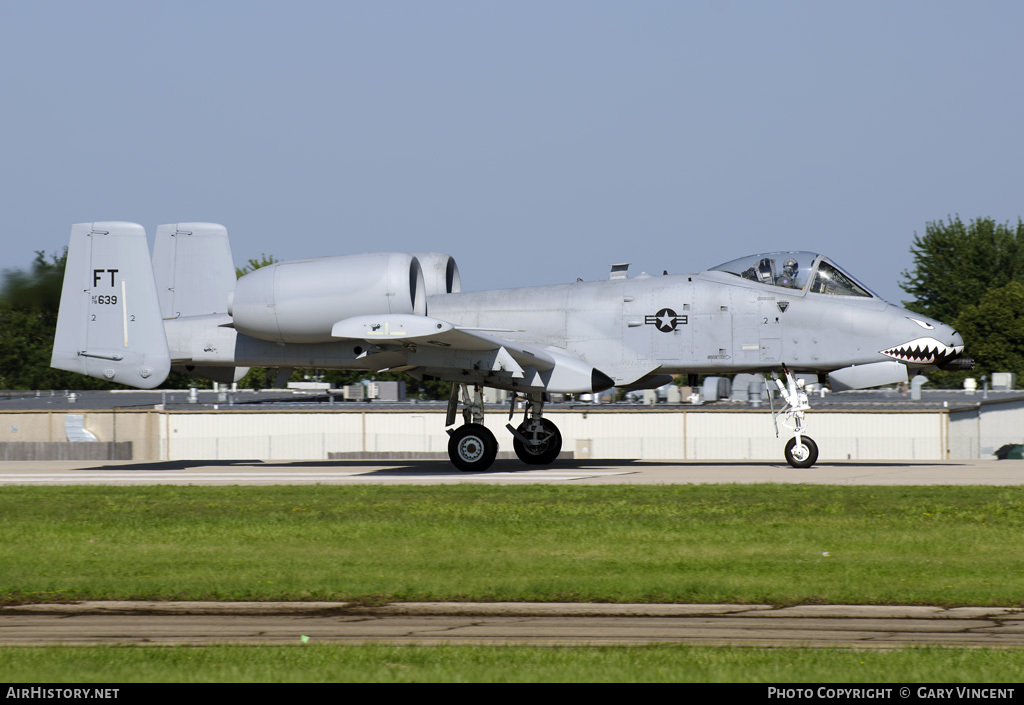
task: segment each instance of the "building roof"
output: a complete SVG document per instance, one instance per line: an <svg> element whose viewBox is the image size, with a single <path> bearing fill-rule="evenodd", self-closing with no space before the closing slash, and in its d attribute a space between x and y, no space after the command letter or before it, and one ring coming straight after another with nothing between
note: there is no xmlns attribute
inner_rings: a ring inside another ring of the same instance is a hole
<svg viewBox="0 0 1024 705"><path fill-rule="evenodd" d="M222 409L264 411L335 409L366 410L420 408L424 410L445 409L447 401L370 402L344 401L341 390L242 390L227 393L200 388L191 402L189 390L41 391L0 391L0 412L90 410L147 410L158 408L181 411ZM964 390L923 389L920 400L914 400L909 390L904 392L893 389L879 389L820 394L812 391L809 396L812 411L932 411L942 409L963 410L1024 400L1024 390L979 390L972 394ZM767 412L769 405L765 399L758 408L746 402L724 400L700 405L657 403L653 410L683 409L715 411L760 409ZM627 402L597 404L578 402L552 403L545 408L577 408L630 411L651 410L652 406ZM775 409L780 409L780 400L775 400ZM507 402L493 406L507 408Z"/></svg>

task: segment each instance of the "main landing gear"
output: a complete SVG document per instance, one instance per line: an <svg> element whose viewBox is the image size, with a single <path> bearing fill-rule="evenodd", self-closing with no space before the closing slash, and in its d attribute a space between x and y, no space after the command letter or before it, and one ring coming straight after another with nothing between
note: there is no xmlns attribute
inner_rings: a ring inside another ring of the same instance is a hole
<svg viewBox="0 0 1024 705"><path fill-rule="evenodd" d="M483 425L484 406L481 386L475 386L471 397L468 385L453 385L452 392L449 402L446 426L454 425L461 386L464 405L463 411L464 425L448 430L449 436L448 451L451 462L461 471L474 472L484 471L490 467L496 457L498 444L492 432ZM561 449L562 441L560 433L554 423L542 417L543 394L527 394L527 404L523 422L514 429L510 423L506 426L513 435L513 447L517 455L524 463L532 465L548 465L556 459ZM514 394L510 404L509 420L513 415L516 399Z"/></svg>
<svg viewBox="0 0 1024 705"><path fill-rule="evenodd" d="M784 365L783 372L786 378L785 384L774 371L770 374L786 404L777 414L772 408L773 419L778 437L778 416L784 415L792 424L783 421L784 426L794 431L795 436L786 443L785 456L788 463L795 468L810 468L818 459L818 449L816 443L809 437L804 435L805 423L805 414L810 408L803 380L797 380Z"/></svg>
<svg viewBox="0 0 1024 705"><path fill-rule="evenodd" d="M514 430L510 423L505 426L514 435L513 446L516 454L524 463L534 465L548 465L559 456L562 444L562 439L556 424L542 417L543 398L541 394L532 394L527 396L527 406L522 423ZM513 396L509 416L511 418L516 396Z"/></svg>
<svg viewBox="0 0 1024 705"><path fill-rule="evenodd" d="M465 405L463 411L464 425L454 429L449 429L448 453L451 461L460 471L483 471L490 467L497 455L498 443L492 432L483 425L484 406L481 386L475 386L472 398L469 393L468 385L453 384L447 412L446 426L453 426L459 398L459 389L462 388Z"/></svg>
<svg viewBox="0 0 1024 705"><path fill-rule="evenodd" d="M451 461L460 471L479 471L486 470L493 462L497 454L498 444L493 434L483 424L473 423L468 423L450 432L448 451Z"/></svg>

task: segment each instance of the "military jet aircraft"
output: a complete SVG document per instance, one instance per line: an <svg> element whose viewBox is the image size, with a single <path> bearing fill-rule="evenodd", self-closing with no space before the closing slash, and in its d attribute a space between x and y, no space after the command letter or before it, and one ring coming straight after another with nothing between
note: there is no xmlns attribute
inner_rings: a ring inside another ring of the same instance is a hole
<svg viewBox="0 0 1024 705"><path fill-rule="evenodd" d="M543 415L545 393L595 393L611 388L641 389L661 386L675 374L763 373L771 376L786 406L777 412L794 434L785 447L785 458L794 467L811 467L818 457L817 445L804 432L808 398L795 372L826 374L834 392L904 382L912 371L930 367L970 369L961 335L947 325L887 303L825 256L810 252L778 252L748 256L693 274L628 277L626 265L614 265L608 279L504 290L462 292L459 269L451 256L435 253L373 253L274 263L236 279L226 228L211 223L181 223L158 226L151 260L144 227L131 222L98 222L73 225L51 366L141 388L158 387L174 367L220 382L238 381L251 365L281 369L282 384L293 367L393 371L454 382L446 418L451 462L462 471L480 471L492 465L499 444L483 423L483 386L511 391L525 401L523 422L508 426L517 456L529 465L552 463L562 447L559 429ZM461 400L463 424L455 426Z"/></svg>

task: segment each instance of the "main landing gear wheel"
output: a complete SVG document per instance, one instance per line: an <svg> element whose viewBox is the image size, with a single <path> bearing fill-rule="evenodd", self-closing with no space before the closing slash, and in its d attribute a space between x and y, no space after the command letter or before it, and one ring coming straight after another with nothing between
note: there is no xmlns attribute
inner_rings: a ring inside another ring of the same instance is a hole
<svg viewBox="0 0 1024 705"><path fill-rule="evenodd" d="M526 464L537 465L547 465L554 461L559 455L562 444L562 439L556 424L546 419L540 419L542 429L536 433L539 438L537 443L524 443L517 437L513 437L513 447L517 456ZM518 433L529 439L533 440L530 430L530 421L524 421L517 429Z"/></svg>
<svg viewBox="0 0 1024 705"><path fill-rule="evenodd" d="M796 468L809 468L815 463L818 457L818 449L816 443L810 438L806 436L802 436L799 445L796 437L791 438L786 445L785 450L785 456L790 465Z"/></svg>
<svg viewBox="0 0 1024 705"><path fill-rule="evenodd" d="M498 448L498 444L492 432L481 424L469 423L452 430L449 438L448 451L451 462L462 472L484 471L489 468L495 460Z"/></svg>

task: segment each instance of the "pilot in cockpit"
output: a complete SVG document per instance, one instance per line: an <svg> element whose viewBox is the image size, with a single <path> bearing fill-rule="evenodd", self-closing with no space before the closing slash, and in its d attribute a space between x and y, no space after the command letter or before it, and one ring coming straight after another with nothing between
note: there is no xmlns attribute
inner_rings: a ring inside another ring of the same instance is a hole
<svg viewBox="0 0 1024 705"><path fill-rule="evenodd" d="M776 281L777 285L794 288L798 288L796 279L799 272L799 266L797 261L792 258L788 258L784 263L781 273Z"/></svg>

